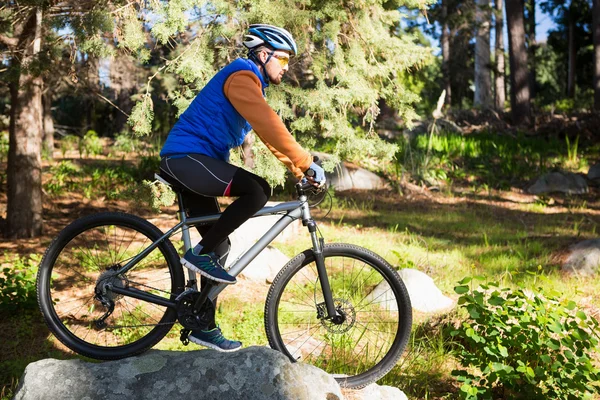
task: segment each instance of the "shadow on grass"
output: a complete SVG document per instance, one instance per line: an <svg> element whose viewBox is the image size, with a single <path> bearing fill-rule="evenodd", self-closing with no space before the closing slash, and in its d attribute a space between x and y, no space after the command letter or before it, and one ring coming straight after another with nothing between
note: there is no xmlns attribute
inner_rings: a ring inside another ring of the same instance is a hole
<svg viewBox="0 0 600 400"><path fill-rule="evenodd" d="M561 263L554 255L565 250L572 244L586 239L595 238L600 224L600 213L591 209L579 206L574 208L541 206L531 211L531 204L521 203L515 206L511 200L479 202L470 198L409 200L392 192L378 192L374 193L353 191L335 194L339 207L334 207L327 217L321 219L335 225L363 228L376 228L408 236L412 235L423 241L429 251L460 251L470 263L477 265L485 264L486 260L506 258L505 264L516 263L524 270L535 270L539 264L546 266Z"/></svg>

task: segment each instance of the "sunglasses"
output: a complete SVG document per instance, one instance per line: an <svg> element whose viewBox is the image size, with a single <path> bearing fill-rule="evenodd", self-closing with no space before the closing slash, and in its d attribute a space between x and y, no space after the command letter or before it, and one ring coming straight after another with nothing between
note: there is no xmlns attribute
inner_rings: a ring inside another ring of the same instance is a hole
<svg viewBox="0 0 600 400"><path fill-rule="evenodd" d="M289 57L282 55L278 55L274 53L276 52L271 52L267 54L271 55L269 56L276 58L282 68L284 68L288 65L290 60Z"/></svg>

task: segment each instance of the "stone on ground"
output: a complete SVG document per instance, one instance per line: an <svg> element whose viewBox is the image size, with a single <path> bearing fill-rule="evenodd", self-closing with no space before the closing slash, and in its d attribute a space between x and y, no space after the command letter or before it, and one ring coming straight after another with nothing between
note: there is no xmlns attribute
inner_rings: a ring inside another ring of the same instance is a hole
<svg viewBox="0 0 600 400"><path fill-rule="evenodd" d="M576 274L582 276L591 276L595 275L600 267L600 239L592 239L577 243L569 247L570 253L565 262L561 268L564 271Z"/></svg>
<svg viewBox="0 0 600 400"><path fill-rule="evenodd" d="M272 349L257 346L243 349L234 353L222 353L211 350L197 350L186 352L152 350L142 355L121 360L92 363L77 359L67 360L47 359L28 364L14 398L20 400L56 399L67 400L120 399L211 400L273 399L282 400L377 400L406 399L404 393L397 388L372 384L361 390L342 389L332 376L316 367L301 363L291 363L287 357Z"/></svg>
<svg viewBox="0 0 600 400"><path fill-rule="evenodd" d="M346 396L346 400L408 400L406 395L399 389L394 387L386 386L381 386L376 384L372 384L358 391L347 390L343 391Z"/></svg>
<svg viewBox="0 0 600 400"><path fill-rule="evenodd" d="M243 224L230 236L231 246L230 254L227 259L227 267L231 266L235 260L253 245L282 217L278 215L273 215L269 216L263 216L250 219ZM278 250L268 245L242 272L241 275L250 280L261 283L270 283L285 264L289 261L288 257ZM289 240L293 240L300 235L306 233L301 230L302 226L300 221L294 221L274 240L284 242ZM281 203L273 202L269 202L266 206L273 206Z"/></svg>
<svg viewBox="0 0 600 400"><path fill-rule="evenodd" d="M455 302L443 294L435 284L432 278L420 271L415 269L405 268L398 272L408 291L413 309L423 312L431 313L447 311L455 306Z"/></svg>
<svg viewBox="0 0 600 400"><path fill-rule="evenodd" d="M600 164L596 164L589 168L587 175L587 178L592 181L595 181L596 183L600 183Z"/></svg>
<svg viewBox="0 0 600 400"><path fill-rule="evenodd" d="M431 313L447 311L456 305L453 300L445 296L437 287L431 278L421 271L406 268L399 271L398 272L407 289L411 302L412 308L422 312ZM383 280L367 297L367 302L376 299L378 304L386 310L397 311L397 305L393 294L388 283Z"/></svg>
<svg viewBox="0 0 600 400"><path fill-rule="evenodd" d="M588 186L585 178L578 174L563 172L553 172L542 175L527 191L532 194L542 194L556 192L561 192L569 194L583 194L588 193Z"/></svg>
<svg viewBox="0 0 600 400"><path fill-rule="evenodd" d="M337 191L343 191L355 189L370 190L383 189L389 186L385 180L376 174L354 164L346 162L341 162L337 164L332 172L326 172L327 183ZM332 156L325 153L312 152L320 158L319 164Z"/></svg>
<svg viewBox="0 0 600 400"><path fill-rule="evenodd" d="M283 354L265 347L250 347L234 353L221 353L211 350L182 352L164 351L150 351L142 355L122 360L99 363L91 363L80 360L63 360L47 359L28 364L14 399L19 400L52 399L94 399L119 400L123 399L214 400L278 399L285 400L343 400L340 387L332 376L311 365L291 362Z"/></svg>

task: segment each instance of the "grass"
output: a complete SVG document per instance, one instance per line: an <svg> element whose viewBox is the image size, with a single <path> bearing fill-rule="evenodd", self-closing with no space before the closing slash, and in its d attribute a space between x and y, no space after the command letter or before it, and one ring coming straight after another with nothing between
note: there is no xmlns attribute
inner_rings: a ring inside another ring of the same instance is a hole
<svg viewBox="0 0 600 400"><path fill-rule="evenodd" d="M581 197L553 196L534 198L514 191L498 190L524 185L527 180L549 169L563 167L577 170L591 149L585 143L572 139L567 149L562 141L531 138L513 138L491 135L461 137L448 134L434 137L430 152L438 163L429 162L428 167L444 169L447 188L431 198L415 195L410 199L392 192L357 192L334 195L332 211L327 214L328 200L315 213L321 232L328 243L347 242L368 248L380 254L396 268L415 268L427 273L445 294L456 299L452 288L465 276L482 275L505 286L532 288L539 286L556 291L592 311L600 310L600 301L596 295L600 289L598 280L568 276L560 273L560 265L567 246L582 240L596 238L600 221L600 204L593 193ZM398 365L378 383L400 387L411 399L456 398L457 384L449 372L457 366L449 329L464 317L456 312L445 315L427 315L416 312L409 347ZM0 399L10 399L26 365L33 361L49 357L76 358L50 335L35 307L14 313L0 313ZM54 202L75 193L93 196L105 196L107 209L114 205L112 192L120 186L126 186L150 169L151 161L135 164L95 159L73 161L69 164L54 163L45 175L45 186ZM217 321L227 336L243 341L245 345L267 345L263 324L264 294L268 288L264 284L251 294L252 302L243 297L248 293L237 295L235 287L224 292L218 303ZM294 240L273 245L290 257L312 246L307 233ZM180 326L176 326L156 347L165 350L192 350L195 346L184 347L179 340ZM426 150L430 144L417 142L413 144L413 163L418 161L415 152ZM36 253L42 253L51 238L43 238ZM2 242L3 249L17 249L12 243ZM426 176L443 176L437 172ZM108 176L117 188L110 186ZM403 165L407 172L411 165ZM112 169L117 172L103 173Z"/></svg>

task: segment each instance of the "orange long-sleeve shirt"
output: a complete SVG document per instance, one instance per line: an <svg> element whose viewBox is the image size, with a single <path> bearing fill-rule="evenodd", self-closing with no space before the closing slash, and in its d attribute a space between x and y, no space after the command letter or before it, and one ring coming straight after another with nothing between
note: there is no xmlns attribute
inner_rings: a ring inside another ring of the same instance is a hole
<svg viewBox="0 0 600 400"><path fill-rule="evenodd" d="M310 166L313 160L311 154L301 147L287 129L281 119L268 104L262 94L260 79L252 72L246 70L233 73L226 81L224 87L224 93L233 106L248 122L259 137L276 157L299 179L303 177L305 172Z"/></svg>

